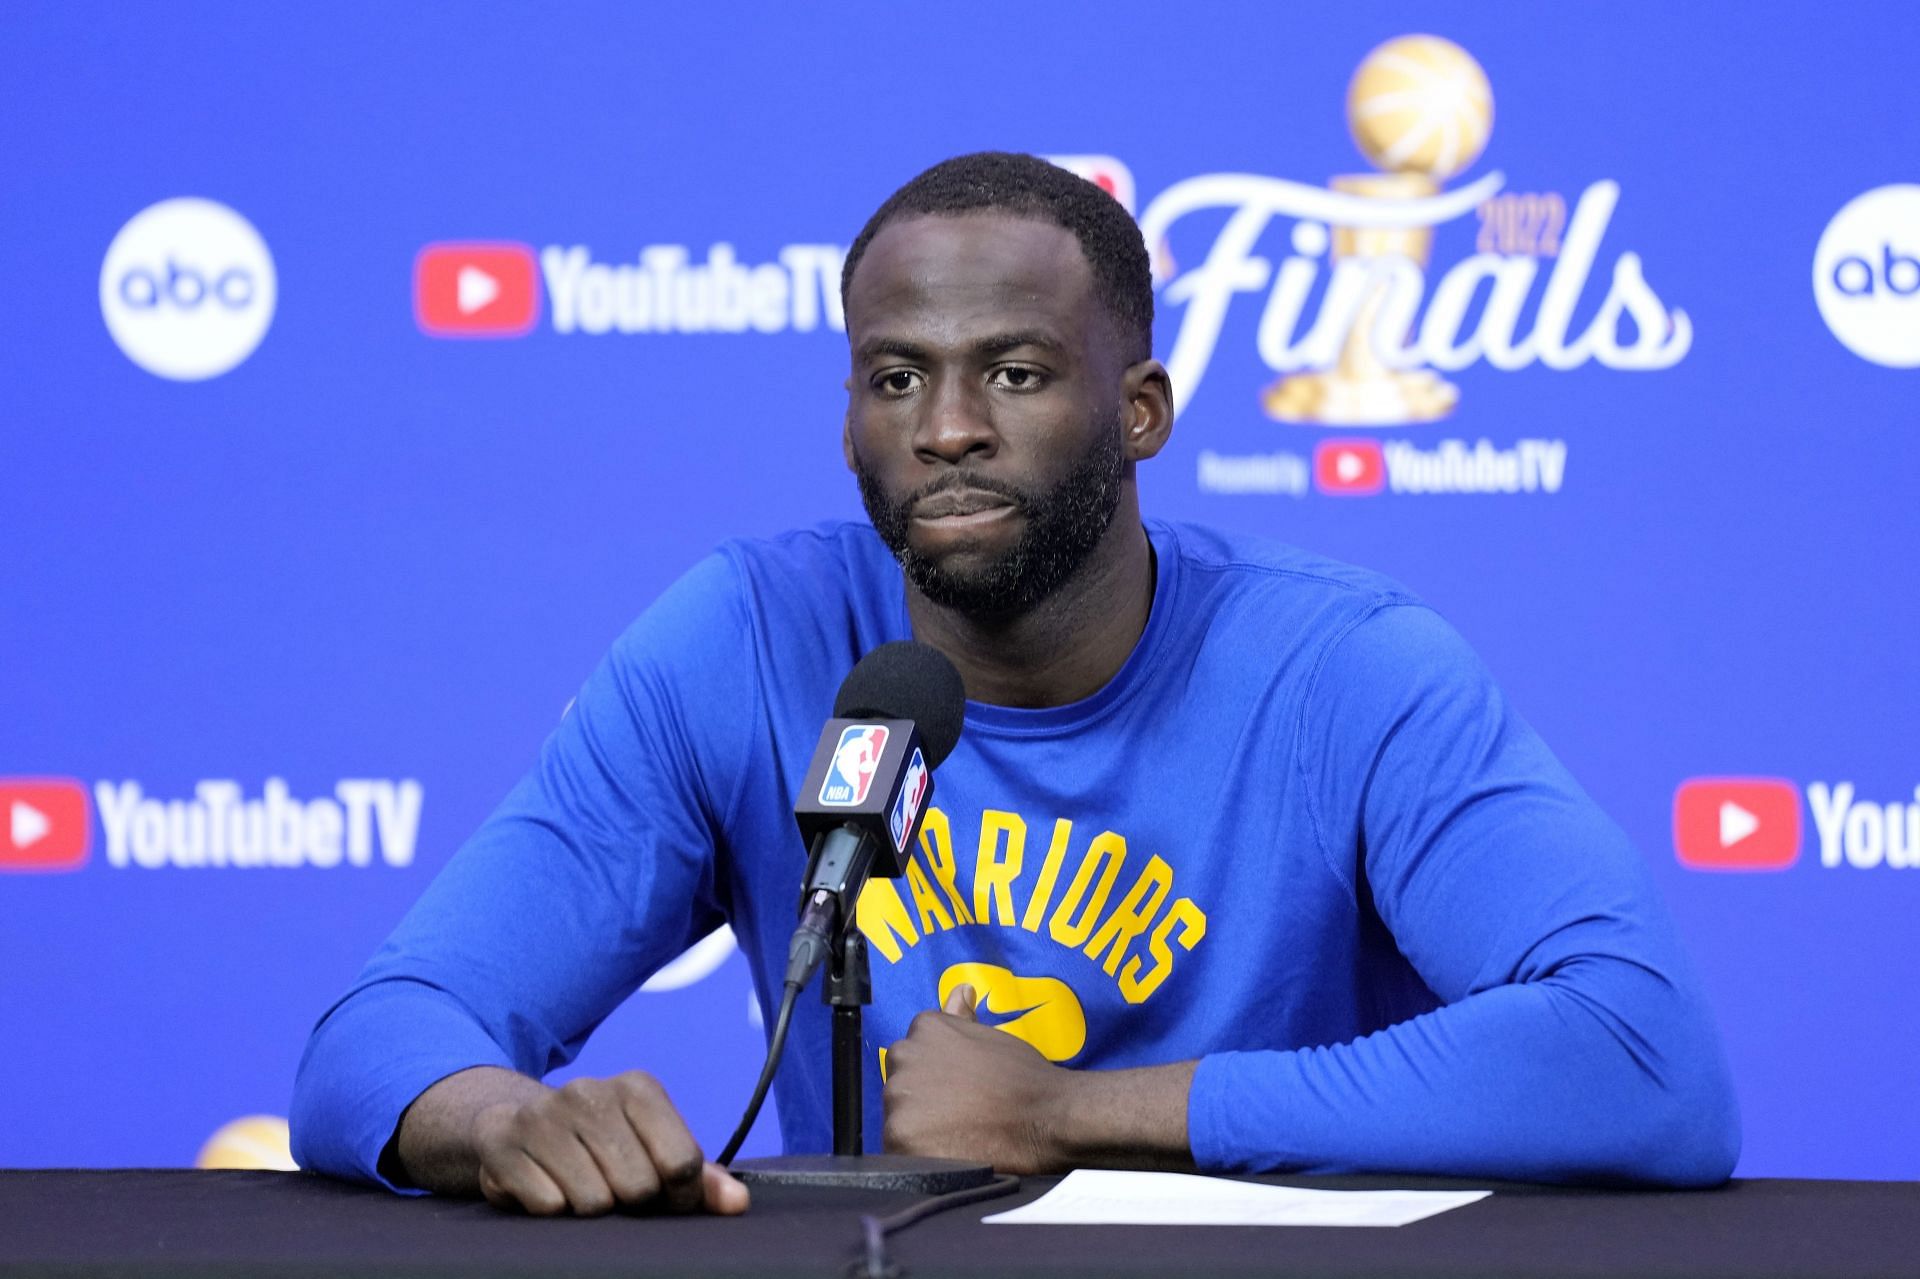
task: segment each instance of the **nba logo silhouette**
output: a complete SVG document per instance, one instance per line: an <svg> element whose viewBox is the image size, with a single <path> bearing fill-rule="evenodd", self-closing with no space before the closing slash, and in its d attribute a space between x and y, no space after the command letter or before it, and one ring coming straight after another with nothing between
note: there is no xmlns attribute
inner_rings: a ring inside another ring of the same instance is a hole
<svg viewBox="0 0 1920 1279"><path fill-rule="evenodd" d="M925 764L921 751L915 748L908 764L906 777L890 815L890 831L897 851L904 853L912 829L928 790L930 782L930 773Z"/></svg>
<svg viewBox="0 0 1920 1279"><path fill-rule="evenodd" d="M821 805L851 807L864 803L868 795L876 768L886 744L888 731L884 726L857 725L844 728L819 795Z"/></svg>

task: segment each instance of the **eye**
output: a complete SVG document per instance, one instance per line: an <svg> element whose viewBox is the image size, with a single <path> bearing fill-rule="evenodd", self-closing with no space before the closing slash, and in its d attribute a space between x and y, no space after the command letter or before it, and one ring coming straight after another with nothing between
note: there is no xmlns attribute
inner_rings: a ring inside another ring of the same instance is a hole
<svg viewBox="0 0 1920 1279"><path fill-rule="evenodd" d="M910 369L890 369L879 374L873 379L872 386L883 395L894 397L902 397L912 393L920 383L920 374Z"/></svg>
<svg viewBox="0 0 1920 1279"><path fill-rule="evenodd" d="M1043 385L1045 377L1042 371L1028 366L1009 365L994 369L991 375L992 384L1003 389L1019 392L1029 392L1037 390Z"/></svg>

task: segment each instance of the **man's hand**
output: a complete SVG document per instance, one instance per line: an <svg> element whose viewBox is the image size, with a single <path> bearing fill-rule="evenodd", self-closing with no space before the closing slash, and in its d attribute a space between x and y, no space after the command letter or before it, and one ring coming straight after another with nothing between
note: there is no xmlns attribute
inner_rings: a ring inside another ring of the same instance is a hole
<svg viewBox="0 0 1920 1279"><path fill-rule="evenodd" d="M974 990L962 984L951 993L944 1009L917 1014L906 1038L889 1047L886 1060L884 1148L889 1151L986 1162L1002 1173L1047 1174L1088 1162L1110 1167L1178 1169L1193 1167L1186 1131L1186 1100L1196 1062L1115 1071L1076 1071L1052 1064L1030 1044L976 1021Z"/></svg>
<svg viewBox="0 0 1920 1279"><path fill-rule="evenodd" d="M479 1068L448 1077L423 1094L402 1119L398 1150L406 1171L419 1186L445 1193L479 1193L498 1208L521 1209L536 1215L600 1215L618 1208L652 1205L679 1212L741 1213L748 1207L748 1190L721 1166L708 1162L659 1082L638 1070L607 1079L577 1079L556 1090L505 1070Z"/></svg>
<svg viewBox="0 0 1920 1279"><path fill-rule="evenodd" d="M912 1021L908 1036L888 1049L883 1144L890 1151L974 1160L1011 1173L1043 1173L1064 1166L1066 1152L1056 1143L1053 1120L1063 1112L1075 1073L1051 1064L1031 1045L975 1020L973 988L962 984L952 992L943 1011L923 1011Z"/></svg>
<svg viewBox="0 0 1920 1279"><path fill-rule="evenodd" d="M748 1206L748 1190L722 1167L704 1161L701 1150L659 1083L645 1072L633 1071L608 1079L577 1079L525 1102L496 1104L475 1117L474 1136L481 1193L497 1207L521 1207L537 1216L571 1212L585 1217L657 1200L670 1211L740 1213Z"/></svg>

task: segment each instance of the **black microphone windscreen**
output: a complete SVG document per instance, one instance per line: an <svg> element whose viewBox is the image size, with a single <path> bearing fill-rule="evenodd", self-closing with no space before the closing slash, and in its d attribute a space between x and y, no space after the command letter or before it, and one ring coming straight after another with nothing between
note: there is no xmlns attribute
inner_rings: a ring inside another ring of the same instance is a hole
<svg viewBox="0 0 1920 1279"><path fill-rule="evenodd" d="M956 745L962 731L965 709L965 690L960 674L942 653L928 645L908 640L884 644L868 652L846 677L835 700L834 717L846 719L903 719L913 721L918 727L932 767L938 767Z"/></svg>

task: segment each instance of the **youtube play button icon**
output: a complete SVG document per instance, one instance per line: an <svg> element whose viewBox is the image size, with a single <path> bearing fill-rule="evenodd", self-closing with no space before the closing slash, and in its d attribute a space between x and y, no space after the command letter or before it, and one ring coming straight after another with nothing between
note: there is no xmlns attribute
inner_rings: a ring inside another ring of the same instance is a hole
<svg viewBox="0 0 1920 1279"><path fill-rule="evenodd" d="M1325 439L1316 446L1314 456L1314 473L1316 486L1324 493L1337 496L1366 496L1380 493L1384 485L1385 469L1382 447L1377 440L1362 438Z"/></svg>
<svg viewBox="0 0 1920 1279"><path fill-rule="evenodd" d="M1795 864L1801 848L1801 819L1798 788L1789 780L1770 778L1695 778L1682 783L1674 796L1673 829L1676 854L1682 865L1702 870L1779 870Z"/></svg>
<svg viewBox="0 0 1920 1279"><path fill-rule="evenodd" d="M0 779L0 871L61 871L79 869L88 859L90 832L85 787L72 779Z"/></svg>
<svg viewBox="0 0 1920 1279"><path fill-rule="evenodd" d="M416 257L414 277L415 320L423 332L436 337L517 337L530 333L540 313L536 258L531 245L513 242L427 244Z"/></svg>

